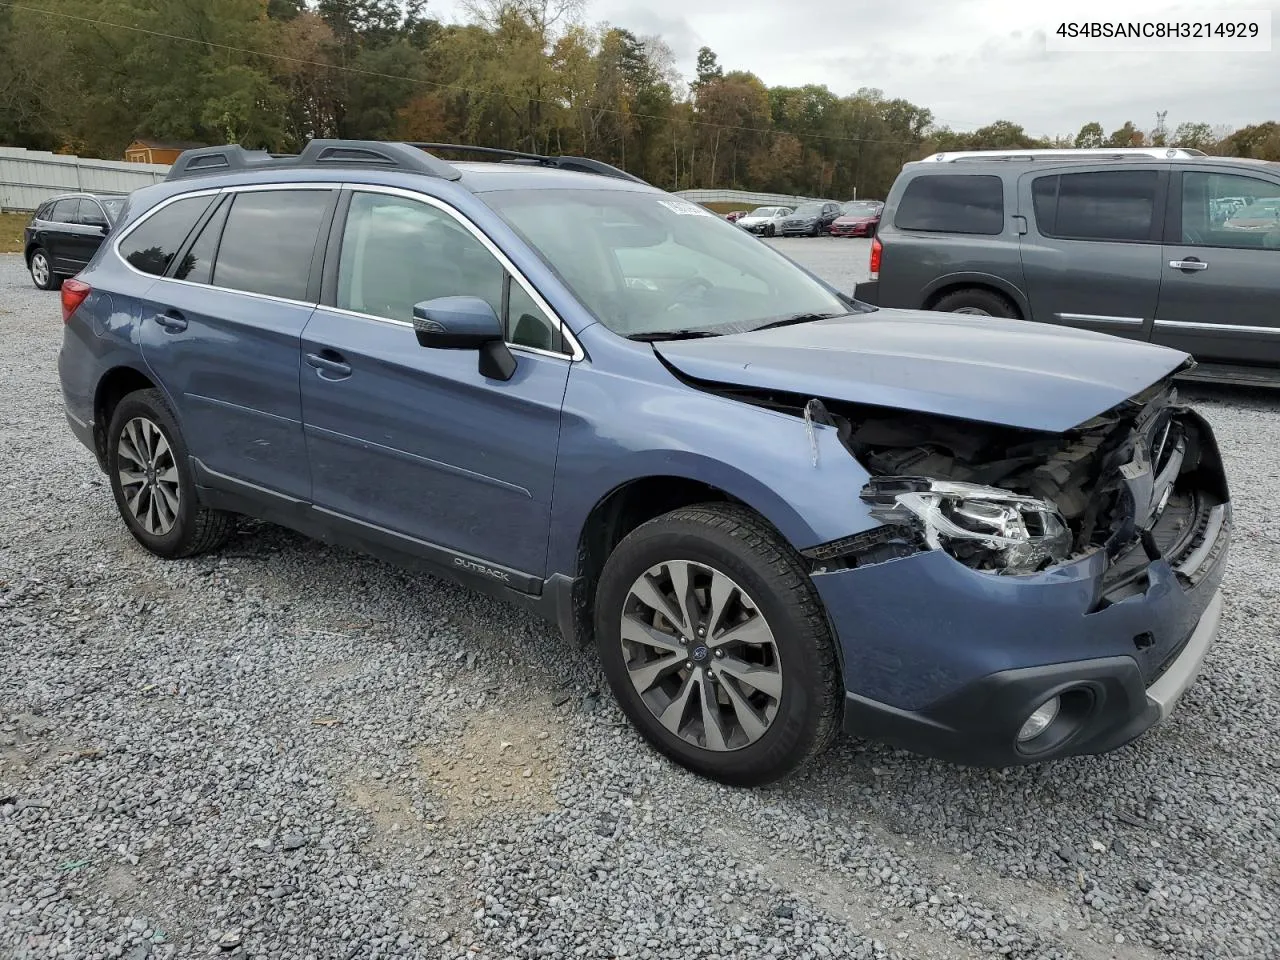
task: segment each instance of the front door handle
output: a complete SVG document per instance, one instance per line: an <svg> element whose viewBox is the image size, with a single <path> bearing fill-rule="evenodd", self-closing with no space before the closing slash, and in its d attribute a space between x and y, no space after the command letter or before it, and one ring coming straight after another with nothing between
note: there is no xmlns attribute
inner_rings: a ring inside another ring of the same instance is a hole
<svg viewBox="0 0 1280 960"><path fill-rule="evenodd" d="M188 322L182 314L176 311L169 311L158 314L155 319L158 324L167 331L175 333L186 330L188 326Z"/></svg>
<svg viewBox="0 0 1280 960"><path fill-rule="evenodd" d="M352 366L336 355L330 356L314 353L307 353L304 358L308 364L317 369L319 376L326 379L342 379L348 377L352 374Z"/></svg>
<svg viewBox="0 0 1280 960"><path fill-rule="evenodd" d="M1202 271L1208 269L1209 264L1200 260L1196 257L1192 256L1182 260L1173 260L1169 261L1169 266L1173 268L1189 272L1196 271Z"/></svg>

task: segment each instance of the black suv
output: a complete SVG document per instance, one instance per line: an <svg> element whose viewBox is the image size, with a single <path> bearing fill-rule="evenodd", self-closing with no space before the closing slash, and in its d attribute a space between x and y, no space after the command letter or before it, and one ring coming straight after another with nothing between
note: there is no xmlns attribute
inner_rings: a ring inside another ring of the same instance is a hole
<svg viewBox="0 0 1280 960"><path fill-rule="evenodd" d="M858 285L857 298L880 306L919 308L1024 319L1079 327L1175 347L1202 360L1189 377L1243 383L1276 383L1280 357L1280 163L1210 156L1174 147L1117 150L1061 150L940 154L907 165L891 189L871 255L871 281Z"/></svg>
<svg viewBox="0 0 1280 960"><path fill-rule="evenodd" d="M35 285L42 290L54 290L60 287L63 279L74 275L83 269L96 252L122 210L124 197L78 193L69 193L50 198L40 205L24 232L24 248L25 260Z"/></svg>

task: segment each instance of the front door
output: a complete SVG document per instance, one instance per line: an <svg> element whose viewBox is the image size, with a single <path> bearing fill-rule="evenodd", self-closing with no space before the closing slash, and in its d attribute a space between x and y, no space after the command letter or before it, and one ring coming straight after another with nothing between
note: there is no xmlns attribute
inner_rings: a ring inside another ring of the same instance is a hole
<svg viewBox="0 0 1280 960"><path fill-rule="evenodd" d="M1253 176L1206 168L1187 170L1175 176L1175 208L1162 258L1164 272L1153 340L1189 352L1198 359L1270 365L1280 364L1280 176Z"/></svg>
<svg viewBox="0 0 1280 960"><path fill-rule="evenodd" d="M1161 283L1161 234L1167 170L1154 164L1147 168L1135 168L1025 174L1019 180L1019 208L1028 225L1019 245L1032 320L1075 326L1142 340L1149 339Z"/></svg>
<svg viewBox="0 0 1280 960"><path fill-rule="evenodd" d="M414 195L356 188L341 233L337 270L303 335L302 411L317 508L363 524L402 548L533 592L544 574L561 410L570 364L549 310L473 225L438 201ZM411 325L414 304L434 298L461 295L482 297L503 317L517 364L513 377L505 382L480 375L478 351L422 348Z"/></svg>

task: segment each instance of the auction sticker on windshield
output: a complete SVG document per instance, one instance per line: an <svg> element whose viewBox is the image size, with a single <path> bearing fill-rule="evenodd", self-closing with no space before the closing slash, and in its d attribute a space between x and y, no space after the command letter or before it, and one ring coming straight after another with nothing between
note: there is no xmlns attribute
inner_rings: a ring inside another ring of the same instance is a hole
<svg viewBox="0 0 1280 960"><path fill-rule="evenodd" d="M716 217L712 212L701 206L689 201L665 199L658 199L658 203L679 215L703 216Z"/></svg>

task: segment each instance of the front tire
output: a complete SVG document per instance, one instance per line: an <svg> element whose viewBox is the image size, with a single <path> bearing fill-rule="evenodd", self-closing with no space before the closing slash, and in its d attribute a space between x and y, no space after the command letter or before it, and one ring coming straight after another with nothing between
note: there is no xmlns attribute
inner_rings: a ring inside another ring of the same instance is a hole
<svg viewBox="0 0 1280 960"><path fill-rule="evenodd" d="M145 549L165 559L176 559L210 551L224 544L235 528L233 515L200 506L186 446L176 421L159 389L147 389L127 395L116 407L107 430L107 466L112 490L120 514L131 534Z"/></svg>
<svg viewBox="0 0 1280 960"><path fill-rule="evenodd" d="M772 224L768 224L764 230L764 236L769 238L773 238L776 234L776 227Z"/></svg>
<svg viewBox="0 0 1280 960"><path fill-rule="evenodd" d="M619 544L604 566L596 593L595 633L603 668L622 709L645 738L663 754L700 775L734 786L757 786L780 779L826 748L839 730L843 690L833 640L821 602L796 552L765 521L745 508L725 503L680 508L638 527Z"/></svg>
<svg viewBox="0 0 1280 960"><path fill-rule="evenodd" d="M53 272L51 262L46 251L42 248L37 248L32 251L28 264L33 283L40 290L58 290L61 286L62 278Z"/></svg>

